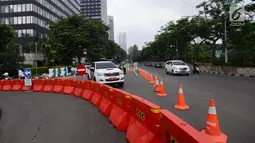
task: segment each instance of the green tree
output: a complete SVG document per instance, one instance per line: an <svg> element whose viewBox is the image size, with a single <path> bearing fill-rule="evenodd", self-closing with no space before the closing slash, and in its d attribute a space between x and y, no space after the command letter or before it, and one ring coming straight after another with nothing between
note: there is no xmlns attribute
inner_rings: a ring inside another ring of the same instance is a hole
<svg viewBox="0 0 255 143"><path fill-rule="evenodd" d="M11 41L15 38L15 34L13 28L9 26L4 24L0 24L0 74L4 74L2 73L7 72L12 76L17 76L18 72L18 68L19 70L21 67L21 63L24 59L25 58L20 55L20 50L19 45L16 44Z"/></svg>

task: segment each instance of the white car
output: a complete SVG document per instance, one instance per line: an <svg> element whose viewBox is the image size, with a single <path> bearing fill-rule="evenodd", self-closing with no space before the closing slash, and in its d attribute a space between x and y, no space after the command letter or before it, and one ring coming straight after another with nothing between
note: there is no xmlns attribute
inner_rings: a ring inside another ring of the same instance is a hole
<svg viewBox="0 0 255 143"><path fill-rule="evenodd" d="M124 86L124 79L125 79L123 71L118 68L113 62L109 61L99 61L97 62L93 62L92 65L89 70L90 70L89 75L88 73L88 78L97 82L103 83L106 84L118 84L120 88Z"/></svg>
<svg viewBox="0 0 255 143"><path fill-rule="evenodd" d="M165 72L166 74L177 75L175 74L189 75L191 71L190 70L189 66L184 62L180 60L169 60L171 61L167 61L165 65Z"/></svg>

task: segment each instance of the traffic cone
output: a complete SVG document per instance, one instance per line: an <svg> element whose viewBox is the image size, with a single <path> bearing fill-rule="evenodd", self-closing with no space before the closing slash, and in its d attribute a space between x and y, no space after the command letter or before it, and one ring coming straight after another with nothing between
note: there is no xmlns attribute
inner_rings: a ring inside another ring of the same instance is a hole
<svg viewBox="0 0 255 143"><path fill-rule="evenodd" d="M154 86L155 89L157 83L155 82L158 80L158 76L155 76L155 81L153 86ZM158 84L159 86L159 81Z"/></svg>
<svg viewBox="0 0 255 143"><path fill-rule="evenodd" d="M76 80L76 74L74 72L73 80L77 81Z"/></svg>
<svg viewBox="0 0 255 143"><path fill-rule="evenodd" d="M153 76L154 75L150 74L150 78L149 83L154 84L154 81Z"/></svg>
<svg viewBox="0 0 255 143"><path fill-rule="evenodd" d="M189 106L187 105L186 104L184 95L182 87L182 84L180 84L179 88L178 99L177 104L173 106L177 109L180 110L185 110L189 109Z"/></svg>
<svg viewBox="0 0 255 143"><path fill-rule="evenodd" d="M212 139L214 143L226 143L227 141L227 136L223 133L220 131L220 128L218 118L217 116L215 104L213 99L211 99L209 105L208 115L206 124L206 128L200 132L208 136Z"/></svg>
<svg viewBox="0 0 255 143"><path fill-rule="evenodd" d="M163 81L161 81L159 87L159 91L157 95L158 96L167 96L167 94L165 93Z"/></svg>
<svg viewBox="0 0 255 143"><path fill-rule="evenodd" d="M155 92L159 92L160 88L159 81L157 78L157 75L155 79L154 90Z"/></svg>

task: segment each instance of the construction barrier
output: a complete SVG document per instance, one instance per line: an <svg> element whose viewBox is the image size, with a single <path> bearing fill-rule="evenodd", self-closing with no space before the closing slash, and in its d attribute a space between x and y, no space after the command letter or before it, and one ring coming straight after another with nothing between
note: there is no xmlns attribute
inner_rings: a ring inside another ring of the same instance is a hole
<svg viewBox="0 0 255 143"><path fill-rule="evenodd" d="M55 84L53 90L55 93L63 93L64 91L64 84L65 80L61 79L55 79Z"/></svg>
<svg viewBox="0 0 255 143"><path fill-rule="evenodd" d="M0 91L4 90L3 89L4 81L2 80L0 80Z"/></svg>
<svg viewBox="0 0 255 143"><path fill-rule="evenodd" d="M118 131L127 131L129 124L131 116L131 100L132 96L131 94L121 90L117 89L115 89L113 94L114 100L113 98L113 103L109 119L112 123L114 127L115 126Z"/></svg>
<svg viewBox="0 0 255 143"><path fill-rule="evenodd" d="M137 96L133 95L131 101L131 109L132 109L131 113L131 117L128 128L126 136L126 138L129 142L134 143L160 143L160 130L159 126L160 116L160 107L144 99Z"/></svg>
<svg viewBox="0 0 255 143"><path fill-rule="evenodd" d="M103 94L102 89L103 89L102 86L104 86L100 83L95 83L93 87L93 93L91 101L96 107L99 107L101 102L102 96L102 92Z"/></svg>
<svg viewBox="0 0 255 143"><path fill-rule="evenodd" d="M92 100L93 90L92 91L93 88L91 87L94 87L95 83L96 82L92 81L85 80L84 83L84 87L81 97L86 100L91 101Z"/></svg>
<svg viewBox="0 0 255 143"><path fill-rule="evenodd" d="M47 80L41 79L37 79L33 80L33 84L32 82L33 86L33 91L38 92L44 92L44 88L46 81Z"/></svg>
<svg viewBox="0 0 255 143"><path fill-rule="evenodd" d="M84 81L76 81L74 92L74 95L78 97L81 97L82 95L83 90L84 86Z"/></svg>
<svg viewBox="0 0 255 143"><path fill-rule="evenodd" d="M162 143L205 143L213 143L213 141L206 137L198 131L188 124L173 114L167 110L161 110L160 130L161 134L161 139Z"/></svg>
<svg viewBox="0 0 255 143"><path fill-rule="evenodd" d="M13 84L14 80L4 80L3 83L3 89L1 90L6 91L12 91Z"/></svg>
<svg viewBox="0 0 255 143"><path fill-rule="evenodd" d="M109 120L118 131L126 131L126 138L129 143L211 143L219 141L217 137L220 137L222 143L226 142L227 138L225 134L221 133L219 127L212 129L214 132L213 136L207 133L210 129L200 132L167 110L161 110L160 107L142 98L119 89L115 89L115 88L88 80L82 81L55 79L41 80L43 79L34 79L32 88L35 92L50 92L63 93L76 96L92 102L105 116L109 116ZM29 87L24 86L24 80L0 80L0 90L5 91L22 91L29 90ZM212 115L208 111L208 121L213 122L218 122L210 118L217 115ZM210 108L214 108L214 101L210 100ZM149 75L140 70L141 73L145 75Z"/></svg>
<svg viewBox="0 0 255 143"><path fill-rule="evenodd" d="M103 94L102 92L102 97L101 102L99 108L101 112L102 112L104 116L110 116L110 115L112 108L113 103L112 102L114 97L113 97L115 92L114 92L115 90L111 87L106 85L102 85L102 87L101 87Z"/></svg>
<svg viewBox="0 0 255 143"><path fill-rule="evenodd" d="M54 90L55 80L53 79L48 79L50 80L46 80L43 91L46 92L53 92Z"/></svg>
<svg viewBox="0 0 255 143"><path fill-rule="evenodd" d="M14 80L13 83L12 90L15 91L22 91L24 83L24 80Z"/></svg>

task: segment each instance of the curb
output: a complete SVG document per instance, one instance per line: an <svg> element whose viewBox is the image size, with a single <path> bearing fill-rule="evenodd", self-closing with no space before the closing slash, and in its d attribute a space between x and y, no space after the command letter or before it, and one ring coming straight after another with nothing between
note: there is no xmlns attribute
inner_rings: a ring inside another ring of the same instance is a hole
<svg viewBox="0 0 255 143"><path fill-rule="evenodd" d="M255 78L255 75L247 75L241 74L229 73L225 73L210 71L201 71L205 73L217 74L224 75L235 76L242 77Z"/></svg>

